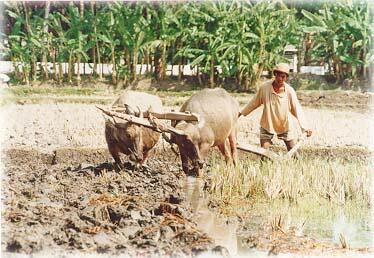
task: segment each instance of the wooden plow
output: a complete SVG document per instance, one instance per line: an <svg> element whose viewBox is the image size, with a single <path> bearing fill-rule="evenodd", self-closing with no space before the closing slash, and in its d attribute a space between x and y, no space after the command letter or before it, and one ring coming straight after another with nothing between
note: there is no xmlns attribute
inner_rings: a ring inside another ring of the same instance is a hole
<svg viewBox="0 0 374 258"><path fill-rule="evenodd" d="M305 133L304 133L301 138L290 151L283 155L279 155L276 153L272 151L255 145L249 144L238 143L237 148L240 150L257 154L264 157L271 159L271 160L288 158L292 158L300 147L302 147L302 146L307 138Z"/></svg>
<svg viewBox="0 0 374 258"><path fill-rule="evenodd" d="M250 152L267 158L273 160L279 157L280 156L276 153L270 150L250 144L242 143L238 143L237 148L238 149L246 152Z"/></svg>
<svg viewBox="0 0 374 258"><path fill-rule="evenodd" d="M139 117L131 115L125 113L125 108L119 107L114 107L110 109L103 107L95 106L100 110L106 115L112 118L116 126L120 128L124 126L128 122L133 123L137 125L146 127L161 133L173 133L179 135L186 135L184 131L175 128L169 125L167 125L158 121L160 119L164 120L187 121L194 121L198 122L200 119L199 115L197 114L186 112L180 112L174 111L162 113L150 111L143 112L143 117ZM244 143L238 143L237 148L243 151L253 153L266 158L273 160L286 157L291 158L302 145L306 137L305 136L286 154L281 156L274 152L270 150L262 148L252 144Z"/></svg>
<svg viewBox="0 0 374 258"><path fill-rule="evenodd" d="M162 124L157 121L157 119L181 120L188 119L187 121L198 121L199 119L198 115L187 113L178 112L162 113L151 112L149 111L143 113L144 117L143 118L116 111L102 107L95 106L100 110L106 115L113 118L114 122L117 127L125 126L128 121L137 125L146 127L154 130L161 133L165 132L178 134L179 135L184 135L186 134L182 131L174 128L168 125Z"/></svg>

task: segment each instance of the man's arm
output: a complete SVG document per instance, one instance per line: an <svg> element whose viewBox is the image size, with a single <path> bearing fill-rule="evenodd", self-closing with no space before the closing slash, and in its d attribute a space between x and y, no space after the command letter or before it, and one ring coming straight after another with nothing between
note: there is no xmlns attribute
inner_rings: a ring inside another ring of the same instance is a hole
<svg viewBox="0 0 374 258"><path fill-rule="evenodd" d="M245 116L247 115L257 108L262 104L263 87L261 87L256 94L252 100L244 107L242 111L239 112L238 117L242 116L241 115Z"/></svg>
<svg viewBox="0 0 374 258"><path fill-rule="evenodd" d="M301 105L297 97L296 92L292 89L289 95L291 99L290 98L291 111L290 109L291 114L295 116L296 117L303 132L306 132L308 138L309 137L312 135L312 130L309 129L307 124L303 110Z"/></svg>

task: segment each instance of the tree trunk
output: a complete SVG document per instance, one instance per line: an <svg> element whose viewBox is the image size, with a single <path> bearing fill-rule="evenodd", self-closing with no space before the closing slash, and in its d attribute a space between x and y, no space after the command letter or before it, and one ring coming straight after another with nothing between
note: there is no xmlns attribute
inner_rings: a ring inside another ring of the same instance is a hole
<svg viewBox="0 0 374 258"><path fill-rule="evenodd" d="M196 70L198 81L200 86L204 85L203 84L200 72L199 66L198 65Z"/></svg>
<svg viewBox="0 0 374 258"><path fill-rule="evenodd" d="M69 54L68 67L68 83L71 84L72 84L72 80L73 70L74 69L73 64L73 60L72 53L70 50Z"/></svg>
<svg viewBox="0 0 374 258"><path fill-rule="evenodd" d="M13 55L11 58L11 61L14 68L14 70L15 78L20 81L24 80L23 79L23 74L21 74L18 63L14 57Z"/></svg>
<svg viewBox="0 0 374 258"><path fill-rule="evenodd" d="M103 78L103 64L101 60L100 50L98 41L96 41L97 57L98 64L101 65L101 69L99 69L99 80L102 80Z"/></svg>
<svg viewBox="0 0 374 258"><path fill-rule="evenodd" d="M140 72L139 70L139 75L142 76L144 61L145 59L143 55L142 56L141 61Z"/></svg>
<svg viewBox="0 0 374 258"><path fill-rule="evenodd" d="M166 45L163 45L162 52L161 61L160 66L161 64L160 75L161 76L160 79L163 80L164 80L166 76L167 63L166 60Z"/></svg>
<svg viewBox="0 0 374 258"><path fill-rule="evenodd" d="M154 54L154 58L153 62L154 68L154 75L157 80L161 79L161 64L160 66L161 59L161 55L159 49L157 48L155 53Z"/></svg>
<svg viewBox="0 0 374 258"><path fill-rule="evenodd" d="M243 73L241 72L237 72L236 75L236 81L238 85L241 85L242 81Z"/></svg>
<svg viewBox="0 0 374 258"><path fill-rule="evenodd" d="M53 70L54 72L53 77L56 82L58 82L58 72L56 62L56 49L54 48L52 48L52 53L51 57L52 61L51 59L53 66Z"/></svg>
<svg viewBox="0 0 374 258"><path fill-rule="evenodd" d="M249 89L249 81L248 76L244 76L244 80L242 81L244 81L243 86L244 91L247 92Z"/></svg>
<svg viewBox="0 0 374 258"><path fill-rule="evenodd" d="M263 70L263 65L259 65L257 71L255 79L255 83L257 83L261 77Z"/></svg>
<svg viewBox="0 0 374 258"><path fill-rule="evenodd" d="M365 62L364 62L366 55L366 47L365 42L364 44L361 51L361 58L360 58L363 63L361 66L360 72L359 75L363 77L365 79L367 79L367 68L365 68Z"/></svg>
<svg viewBox="0 0 374 258"><path fill-rule="evenodd" d="M37 78L37 70L36 63L35 50L33 47L31 50L31 69L32 81L35 82ZM27 6L26 1L23 1L23 4L25 16L25 24L26 30L30 38L32 37L32 30L31 30L28 7Z"/></svg>
<svg viewBox="0 0 374 258"><path fill-rule="evenodd" d="M183 78L183 73L182 64L183 66L182 62L182 58L179 58L178 63L178 79L180 82Z"/></svg>
<svg viewBox="0 0 374 258"><path fill-rule="evenodd" d="M311 61L311 54L313 47L313 42L312 37L310 33L307 33L304 43L305 47L304 60L304 65L307 66Z"/></svg>
<svg viewBox="0 0 374 258"><path fill-rule="evenodd" d="M97 49L97 31L96 22L96 18L95 18L93 22L94 22L93 27L94 32L94 36L93 37L96 43L93 47L92 49L91 56L92 56L93 68L92 75L95 76L98 74L97 71L96 53ZM93 1L90 1L91 12L94 17L96 17L96 14L95 9L96 7L95 0L91 0Z"/></svg>
<svg viewBox="0 0 374 258"><path fill-rule="evenodd" d="M339 61L337 56L335 55L333 55L334 68L334 72L337 82L340 83L342 79L341 72L342 74L341 67L340 61Z"/></svg>
<svg viewBox="0 0 374 258"><path fill-rule="evenodd" d="M133 51L133 56L132 60L133 58L132 67L132 72L131 81L135 81L136 79L136 71L138 58L137 53L138 53L138 49L135 47Z"/></svg>
<svg viewBox="0 0 374 258"><path fill-rule="evenodd" d="M77 63L78 67L77 72L77 84L79 88L81 85L81 73L80 69L81 57L81 53L78 53L77 58ZM80 21L83 22L84 16L84 1L82 0L80 0ZM82 32L80 31L79 32L78 41L79 47L78 45L79 50L82 50L82 44L81 40L82 36Z"/></svg>
<svg viewBox="0 0 374 258"><path fill-rule="evenodd" d="M50 1L45 1L46 3L44 15L43 25L43 29L44 45L45 45L47 50L51 47L49 47L48 32L48 21L50 6ZM49 78L48 64L47 55L46 51L43 51L42 62L44 65L44 79L48 80Z"/></svg>
<svg viewBox="0 0 374 258"><path fill-rule="evenodd" d="M214 60L212 56L210 64L210 88L214 88L215 85L214 76L215 71L214 70L215 66L214 68Z"/></svg>
<svg viewBox="0 0 374 258"><path fill-rule="evenodd" d="M145 73L148 74L150 71L149 67L150 63L150 57L148 49L146 50L145 51L145 55L146 69Z"/></svg>
<svg viewBox="0 0 374 258"><path fill-rule="evenodd" d="M29 80L30 76L30 71L28 67L26 68L25 69L25 65L23 68L24 72L23 70L24 78L24 80L27 86L31 85L30 84L30 78Z"/></svg>
<svg viewBox="0 0 374 258"><path fill-rule="evenodd" d="M117 76L116 69L115 56L115 52L114 45L112 45L111 48L111 55L112 71L112 83L115 85L117 85L117 79L116 81Z"/></svg>
<svg viewBox="0 0 374 258"><path fill-rule="evenodd" d="M59 71L58 74L58 83L61 84L63 79L63 69L62 64L60 61L58 64ZM56 54L57 56L57 52L56 50Z"/></svg>

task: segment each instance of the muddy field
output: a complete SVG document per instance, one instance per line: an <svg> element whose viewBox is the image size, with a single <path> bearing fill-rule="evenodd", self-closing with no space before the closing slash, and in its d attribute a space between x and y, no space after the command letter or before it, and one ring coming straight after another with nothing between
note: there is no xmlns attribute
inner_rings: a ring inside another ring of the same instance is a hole
<svg viewBox="0 0 374 258"><path fill-rule="evenodd" d="M183 188L186 182L186 178L181 169L179 158L174 155L166 143L160 141L146 167L135 171L129 162L124 171L117 172L113 169L112 160L107 150L104 135L104 120L101 114L93 104L55 104L44 104L5 105L0 112L2 125L1 138L3 175L2 180L3 225L2 230L2 252L9 254L13 252L30 254L50 250L54 253L65 253L74 252L87 253L126 254L132 256L166 256L181 257L195 255L204 252L226 255L229 251L220 246L200 229ZM314 105L315 97L301 96L305 111L315 135L307 141L301 152L313 155L350 157L355 155L364 159L369 158L373 149L373 138L370 134L374 127L370 112L371 108L369 95L362 94L361 98L355 96L351 98L347 94L345 101L341 101L342 95L321 97L319 101L328 101L323 105ZM239 124L239 141L258 144L258 123L261 109L242 119ZM266 239L269 235L263 234L252 241L247 238L248 246L254 245L261 250L267 250L270 254L279 252L279 250L270 251ZM320 245L300 238L294 247L307 249L309 245ZM336 250L330 244L322 244L318 250ZM241 158L256 158L255 156L241 154ZM275 141L281 151L285 149L280 142ZM250 227L249 223L242 223L242 226Z"/></svg>
<svg viewBox="0 0 374 258"><path fill-rule="evenodd" d="M3 183L5 191L3 202L6 208L3 214L6 223L3 229L3 251L27 253L34 253L45 249L120 254L154 256L187 256L216 248L210 239L196 228L195 222L191 220L191 213L186 204L183 189L184 176L177 165L159 155L159 160L153 160L148 164L153 169L134 170L128 162L126 169L119 173L114 170L107 153L98 151L57 151L53 156L34 151L11 149L6 151L5 167L7 178Z"/></svg>

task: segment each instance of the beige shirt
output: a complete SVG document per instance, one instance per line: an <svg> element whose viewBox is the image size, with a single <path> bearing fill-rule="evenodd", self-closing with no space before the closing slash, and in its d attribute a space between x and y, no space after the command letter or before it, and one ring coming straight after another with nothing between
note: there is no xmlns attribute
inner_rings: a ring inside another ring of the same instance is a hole
<svg viewBox="0 0 374 258"><path fill-rule="evenodd" d="M272 86L272 80L264 83L258 91L256 95L244 108L240 113L245 116L263 104L264 107L260 123L261 127L268 131L269 133L278 134L284 133L289 131L290 113L296 117L303 131L307 129L303 111L295 92L295 90L285 82L285 91L279 94L275 92Z"/></svg>

